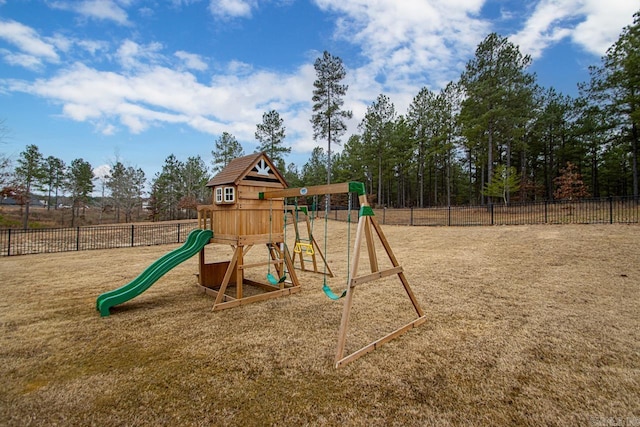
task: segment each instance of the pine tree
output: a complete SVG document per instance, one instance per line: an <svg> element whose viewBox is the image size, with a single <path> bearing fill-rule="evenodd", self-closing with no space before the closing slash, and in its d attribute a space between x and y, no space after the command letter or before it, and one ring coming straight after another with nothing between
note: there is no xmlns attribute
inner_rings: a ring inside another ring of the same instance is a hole
<svg viewBox="0 0 640 427"><path fill-rule="evenodd" d="M492 32L479 44L474 58L467 63L466 68L461 77L461 83L466 93L466 99L462 102L461 117L464 134L470 144L479 148L480 158L486 165L486 176L489 182L494 175L493 168L501 160L506 166L510 167L515 144L521 141L532 115L534 75L524 72L531 63L531 56L523 56L517 47L506 38Z"/></svg>
<svg viewBox="0 0 640 427"><path fill-rule="evenodd" d="M583 88L593 102L601 104L609 114L607 121L619 136L617 143L626 146L631 157L633 194L635 198L639 198L639 183L638 156L640 145L640 10L634 14L634 21L632 25L625 27L619 38L607 51L603 59L603 66L590 68L591 78L589 86L583 84Z"/></svg>
<svg viewBox="0 0 640 427"><path fill-rule="evenodd" d="M278 167L282 170L285 163L283 155L291 153L291 147L285 147L282 145L285 137L285 128L283 125L283 120L277 111L272 110L263 114L262 123L256 125L255 138L261 143L257 150L265 152Z"/></svg>
<svg viewBox="0 0 640 427"><path fill-rule="evenodd" d="M218 172L228 165L231 160L244 155L243 148L233 135L227 132L224 132L215 142L215 147L212 152L213 160L213 171Z"/></svg>
<svg viewBox="0 0 640 427"><path fill-rule="evenodd" d="M81 206L84 213L85 204L88 200L89 196L93 190L94 186L93 180L94 176L91 165L81 158L73 160L68 171L67 180L67 186L72 198L72 218L71 225L75 226L75 220L79 215Z"/></svg>
<svg viewBox="0 0 640 427"><path fill-rule="evenodd" d="M345 78L346 74L342 61L339 57L333 56L325 50L323 56L315 61L314 66L317 78L314 82L314 87L312 100L314 113L311 120L314 132L314 141L319 138L327 140L327 184L331 183L331 144L340 144L340 138L346 131L346 120L352 118L352 112L342 109L344 102L343 98L349 86L339 83Z"/></svg>
<svg viewBox="0 0 640 427"><path fill-rule="evenodd" d="M386 95L380 94L375 101L367 108L367 112L360 125L365 153L367 153L367 159L371 170L376 171L377 185L377 202L382 205L384 204L383 195L383 184L385 173L388 169L386 165L389 161L389 145L393 131L394 122L396 118L396 113L395 106Z"/></svg>
<svg viewBox="0 0 640 427"><path fill-rule="evenodd" d="M39 186L45 177L44 162L43 157L36 145L28 145L24 151L20 153L15 170L16 186L21 194L25 203L25 207L23 219L23 229L28 228L28 221L30 210L30 202L31 192L35 187Z"/></svg>
<svg viewBox="0 0 640 427"><path fill-rule="evenodd" d="M120 222L120 213L124 212L125 218L125 222L131 222L134 210L141 206L144 187L146 180L144 170L130 166L126 167L119 161L111 167L111 173L107 180L106 184L109 189L116 208L116 220Z"/></svg>
<svg viewBox="0 0 640 427"><path fill-rule="evenodd" d="M53 191L54 193L54 208L57 208L58 192L63 186L65 168L66 168L64 161L54 156L48 156L44 163L44 172L45 177L44 182L48 190L47 205L47 210L50 210L51 204L51 197Z"/></svg>

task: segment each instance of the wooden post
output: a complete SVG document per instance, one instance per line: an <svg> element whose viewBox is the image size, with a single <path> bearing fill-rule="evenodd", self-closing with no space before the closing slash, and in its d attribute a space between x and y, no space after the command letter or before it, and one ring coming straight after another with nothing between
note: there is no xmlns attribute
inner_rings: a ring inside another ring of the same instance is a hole
<svg viewBox="0 0 640 427"><path fill-rule="evenodd" d="M338 341L335 360L337 365L338 361L342 359L344 352L345 344L350 312L353 299L354 287L352 286L353 278L357 275L362 238L365 224L368 217L362 215L359 220L355 241L353 259L350 271L350 281L345 298L345 301L338 334Z"/></svg>

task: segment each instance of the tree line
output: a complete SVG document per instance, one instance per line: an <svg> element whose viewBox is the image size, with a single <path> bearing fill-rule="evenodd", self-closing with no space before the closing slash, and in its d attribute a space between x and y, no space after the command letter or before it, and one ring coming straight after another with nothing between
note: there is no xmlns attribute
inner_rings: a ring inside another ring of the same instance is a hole
<svg viewBox="0 0 640 427"><path fill-rule="evenodd" d="M638 123L640 119L640 13L635 13L633 24L625 28L617 41L609 48L600 65L589 67L590 80L579 84L579 96L574 98L538 84L535 75L526 71L532 60L505 37L492 32L481 42L458 80L435 92L424 86L415 96L404 114L400 114L389 97L381 93L369 107L356 132L349 137L341 153L335 154L332 165L323 148L316 148L301 172L301 178L308 185L323 182L322 175L329 171L334 181L356 180L365 182L374 202L380 205L401 207L414 206L418 207L463 204L483 204L500 200L505 202L577 197L638 196ZM567 179L572 180L575 191L567 193Z"/></svg>
<svg viewBox="0 0 640 427"><path fill-rule="evenodd" d="M387 95L381 93L369 106L357 130L342 144L341 139L347 131L346 122L353 114L343 108L348 86L343 83L346 73L342 60L326 51L314 63L317 79L313 82L311 122L315 141L326 141L326 150L318 144L303 167L284 161L292 148L285 145L286 131L283 120L276 110L265 112L255 131L258 150L266 152L281 171L291 186L316 185L334 182L363 181L374 205L395 207L418 207L582 197L631 196L638 198L638 125L640 118L640 12L635 12L633 23L625 28L597 65L589 67L589 81L578 84L578 96L573 97L539 85L535 74L528 72L532 59L506 38L496 33L489 34L479 45L458 79L437 91L424 87L415 95L406 112L401 114ZM56 207L59 194L69 193L76 218L94 190L95 180L90 165L82 159L73 160L69 166L51 155L45 159L34 144L21 153L14 170L5 155L0 157L0 186L4 195L27 201L32 191L47 191L48 206ZM170 154L160 170L151 180L147 210L153 220L171 220L194 214L197 204L210 203L210 193L205 187L210 172L200 155L182 161ZM118 162L110 165L110 174L102 179L102 203L115 209L119 220L129 221L134 211L141 208L147 181L141 169ZM224 132L214 143L212 169L214 175L234 158L244 155L243 147L231 133ZM0 122L0 140L6 131L5 122ZM29 203L24 201L26 226Z"/></svg>

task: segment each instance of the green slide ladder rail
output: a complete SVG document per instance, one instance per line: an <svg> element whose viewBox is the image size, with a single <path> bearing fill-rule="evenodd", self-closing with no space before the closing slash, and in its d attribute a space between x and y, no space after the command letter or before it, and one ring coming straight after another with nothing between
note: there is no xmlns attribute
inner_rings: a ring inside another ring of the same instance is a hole
<svg viewBox="0 0 640 427"><path fill-rule="evenodd" d="M128 301L141 294L154 284L161 277L173 268L195 255L207 244L213 236L213 232L209 230L196 229L191 232L182 246L164 255L149 266L137 277L129 283L117 289L101 294L96 301L96 308L100 313L101 316L108 316L110 308Z"/></svg>

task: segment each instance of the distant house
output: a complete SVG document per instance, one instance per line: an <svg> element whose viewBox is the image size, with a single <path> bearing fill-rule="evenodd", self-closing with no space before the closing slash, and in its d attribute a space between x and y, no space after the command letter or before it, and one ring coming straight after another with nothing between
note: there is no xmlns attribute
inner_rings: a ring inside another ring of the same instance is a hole
<svg viewBox="0 0 640 427"><path fill-rule="evenodd" d="M18 201L12 197L4 196L6 197L0 197L0 205L11 206L15 205L19 205ZM30 206L35 207L46 207L46 205L45 201L32 196L30 204Z"/></svg>
<svg viewBox="0 0 640 427"><path fill-rule="evenodd" d="M0 200L0 205L17 205L17 201L14 199L10 197L1 197Z"/></svg>

